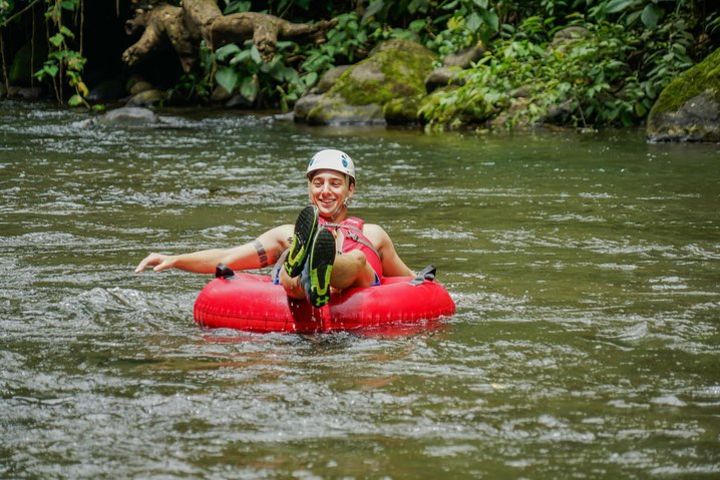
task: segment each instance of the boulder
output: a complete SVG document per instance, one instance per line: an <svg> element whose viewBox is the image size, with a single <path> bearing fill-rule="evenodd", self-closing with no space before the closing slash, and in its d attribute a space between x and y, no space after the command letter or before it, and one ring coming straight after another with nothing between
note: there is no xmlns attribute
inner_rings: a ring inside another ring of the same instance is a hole
<svg viewBox="0 0 720 480"><path fill-rule="evenodd" d="M343 65L341 66L333 67L322 75L316 86L311 90L311 94L321 94L327 92L337 81L344 72L352 66L350 65Z"/></svg>
<svg viewBox="0 0 720 480"><path fill-rule="evenodd" d="M341 98L336 96L323 96L316 105L308 113L306 120L309 125L381 125L385 124L382 107L379 104L373 103L361 105L353 105L348 103Z"/></svg>
<svg viewBox="0 0 720 480"><path fill-rule="evenodd" d="M211 101L215 103L225 102L229 101L232 97L231 93L227 91L223 86L217 85L213 90L211 94Z"/></svg>
<svg viewBox="0 0 720 480"><path fill-rule="evenodd" d="M147 90L132 96L128 101L126 105L130 107L136 106L137 107L144 107L153 106L163 101L166 97L165 92L155 89Z"/></svg>
<svg viewBox="0 0 720 480"><path fill-rule="evenodd" d="M121 81L117 79L108 79L100 82L91 89L86 99L91 102L96 102L110 100L116 100L122 98L125 94L125 90Z"/></svg>
<svg viewBox="0 0 720 480"><path fill-rule="evenodd" d="M482 44L482 42L478 42L478 43L470 47L455 53L445 56L443 60L443 67L459 67L460 69L464 69L470 67L472 63L476 62L481 59L486 50Z"/></svg>
<svg viewBox="0 0 720 480"><path fill-rule="evenodd" d="M304 102L299 101L295 108L296 120L316 124L373 124L384 123L383 106L392 99L417 96L425 93L424 80L431 71L435 56L424 47L416 43L404 40L390 40L379 45L371 52L369 57L342 72L331 88L317 98L312 97Z"/></svg>
<svg viewBox="0 0 720 480"><path fill-rule="evenodd" d="M293 110L295 121L306 121L308 115L310 111L318 105L323 96L319 94L314 94L310 93L305 95L298 100L295 104Z"/></svg>
<svg viewBox="0 0 720 480"><path fill-rule="evenodd" d="M647 122L647 138L651 141L682 141L705 142L720 142L720 47L700 63L679 75L662 91L650 113Z"/></svg>
<svg viewBox="0 0 720 480"><path fill-rule="evenodd" d="M253 107L253 103L241 94L235 94L227 100L224 104L226 108L249 109Z"/></svg>
<svg viewBox="0 0 720 480"><path fill-rule="evenodd" d="M461 86L465 83L463 79L459 78L458 73L462 71L462 69L458 67L442 67L432 71L424 80L425 86L427 93L431 93L438 88L444 87L450 85L454 85Z"/></svg>
<svg viewBox="0 0 720 480"><path fill-rule="evenodd" d="M128 92L133 96L146 91L153 90L154 88L152 84L148 82L143 80L138 81L133 83L131 87L129 88Z"/></svg>
<svg viewBox="0 0 720 480"><path fill-rule="evenodd" d="M383 107L383 115L387 124L394 125L413 124L418 122L418 112L420 105L422 95L407 97L398 97L387 102Z"/></svg>
<svg viewBox="0 0 720 480"><path fill-rule="evenodd" d="M569 26L558 31L554 34L553 39L550 45L551 49L562 50L576 42L576 41L584 39L590 36L590 31L584 27L576 26Z"/></svg>
<svg viewBox="0 0 720 480"><path fill-rule="evenodd" d="M143 82L147 83L145 79L140 75L136 74L129 76L125 83L125 88L126 92L130 93L132 91L136 84ZM140 93L139 91L135 93Z"/></svg>
<svg viewBox="0 0 720 480"><path fill-rule="evenodd" d="M94 124L109 125L134 125L139 126L158 123L160 119L153 111L146 108L132 107L123 107L117 109L111 110L98 117L94 118Z"/></svg>
<svg viewBox="0 0 720 480"><path fill-rule="evenodd" d="M10 98L20 98L24 100L35 100L39 99L42 94L42 89L38 87L20 87L11 85L6 95Z"/></svg>

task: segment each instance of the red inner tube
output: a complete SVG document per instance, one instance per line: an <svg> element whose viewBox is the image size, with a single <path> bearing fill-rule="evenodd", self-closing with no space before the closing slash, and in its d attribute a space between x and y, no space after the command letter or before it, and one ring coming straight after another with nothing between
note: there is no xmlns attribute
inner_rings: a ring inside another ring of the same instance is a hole
<svg viewBox="0 0 720 480"><path fill-rule="evenodd" d="M455 311L455 304L445 288L439 282L426 280L416 285L412 284L413 277L392 277L383 279L382 284L374 287L349 289L331 296L329 309L314 309L305 301L289 299L282 286L273 284L269 276L241 273L227 279L217 278L208 283L200 293L194 305L194 319L199 325L210 328L229 328L259 332L324 332L370 328L393 324L414 323L452 315Z"/></svg>

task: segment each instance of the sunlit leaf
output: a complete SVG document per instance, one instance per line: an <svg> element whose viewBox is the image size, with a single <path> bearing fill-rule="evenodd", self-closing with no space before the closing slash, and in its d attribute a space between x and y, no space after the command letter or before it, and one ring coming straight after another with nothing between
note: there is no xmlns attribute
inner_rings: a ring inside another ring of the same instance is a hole
<svg viewBox="0 0 720 480"><path fill-rule="evenodd" d="M375 0L370 3L365 11L361 20L363 22L368 21L366 20L378 13L384 6L384 0Z"/></svg>
<svg viewBox="0 0 720 480"><path fill-rule="evenodd" d="M50 43L56 47L60 47L64 41L64 37L61 33L57 33L49 38Z"/></svg>
<svg viewBox="0 0 720 480"><path fill-rule="evenodd" d="M51 77L55 77L57 74L59 70L57 66L53 65L45 65L42 71L43 71L48 75Z"/></svg>
<svg viewBox="0 0 720 480"><path fill-rule="evenodd" d="M608 13L616 13L624 11L630 8L640 4L641 0L612 0L606 4L605 11Z"/></svg>
<svg viewBox="0 0 720 480"><path fill-rule="evenodd" d="M642 11L641 19L644 25L649 28L654 28L657 24L663 14L663 10L659 7L653 3L649 3Z"/></svg>
<svg viewBox="0 0 720 480"><path fill-rule="evenodd" d="M318 73L316 72L310 72L302 77L303 82L304 81L305 85L309 87L315 84L318 78Z"/></svg>
<svg viewBox="0 0 720 480"><path fill-rule="evenodd" d="M220 61L224 61L228 56L236 53L241 51L239 47L236 44L232 43L219 48L215 52L216 58Z"/></svg>
<svg viewBox="0 0 720 480"><path fill-rule="evenodd" d="M238 53L238 54L234 56L230 62L229 61L230 65L235 65L240 62L244 61L250 57L250 50L243 50Z"/></svg>
<svg viewBox="0 0 720 480"><path fill-rule="evenodd" d="M74 94L76 95L71 96L69 100L68 101L68 105L72 107L75 107L79 106L83 104L83 97L78 94Z"/></svg>
<svg viewBox="0 0 720 480"><path fill-rule="evenodd" d="M259 64L263 63L263 61L261 55L259 51L255 45L252 45L250 52L250 56L253 61L257 64Z"/></svg>
<svg viewBox="0 0 720 480"><path fill-rule="evenodd" d="M71 30L64 26L61 26L59 30L59 32L63 35L68 38L74 38L75 36L74 34Z"/></svg>
<svg viewBox="0 0 720 480"><path fill-rule="evenodd" d="M247 77L243 79L240 89L240 92L243 97L251 103L254 103L258 92L258 86L254 78L255 77Z"/></svg>
<svg viewBox="0 0 720 480"><path fill-rule="evenodd" d="M215 76L216 82L225 89L228 93L232 93L237 83L238 79L238 75L232 67L225 67L218 70Z"/></svg>
<svg viewBox="0 0 720 480"><path fill-rule="evenodd" d="M83 97L87 97L87 96L89 93L88 87L83 83L85 82L80 81L79 83L78 81L77 88L78 90Z"/></svg>
<svg viewBox="0 0 720 480"><path fill-rule="evenodd" d="M483 22L479 15L475 12L473 12L466 18L466 27L469 31L474 33L478 31Z"/></svg>
<svg viewBox="0 0 720 480"><path fill-rule="evenodd" d="M408 29L416 33L420 32L422 30L426 27L426 20L424 19L417 19L419 20L415 20L409 24Z"/></svg>
<svg viewBox="0 0 720 480"><path fill-rule="evenodd" d="M499 19L496 13L491 11L487 11L483 16L484 22L490 27L492 31L499 31Z"/></svg>

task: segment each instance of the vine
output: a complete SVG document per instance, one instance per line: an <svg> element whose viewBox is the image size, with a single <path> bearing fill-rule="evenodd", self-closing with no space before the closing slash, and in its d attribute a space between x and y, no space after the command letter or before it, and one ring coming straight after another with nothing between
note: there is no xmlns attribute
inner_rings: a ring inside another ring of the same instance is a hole
<svg viewBox="0 0 720 480"><path fill-rule="evenodd" d="M45 15L47 30L47 38L50 51L44 65L35 75L40 80L49 79L52 83L58 103L65 103L63 88L65 81L75 91L66 102L71 106L89 105L85 99L89 92L87 87L82 79L82 72L86 61L81 52L71 48L71 41L75 39L75 34L63 24L63 15L65 11L75 13L81 10L83 5L81 0L46 0L47 8ZM55 33L50 36L50 25L54 25Z"/></svg>

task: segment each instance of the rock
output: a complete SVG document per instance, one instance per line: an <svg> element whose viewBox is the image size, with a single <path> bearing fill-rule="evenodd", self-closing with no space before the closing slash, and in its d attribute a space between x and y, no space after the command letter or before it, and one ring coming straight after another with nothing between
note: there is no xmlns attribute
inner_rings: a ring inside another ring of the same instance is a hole
<svg viewBox="0 0 720 480"><path fill-rule="evenodd" d="M135 82L132 86L128 91L132 96L148 91L155 89L152 84L143 80Z"/></svg>
<svg viewBox="0 0 720 480"><path fill-rule="evenodd" d="M681 74L667 85L658 98L649 115L647 122L647 138L651 141L682 141L705 142L720 142L720 48L717 49L704 60Z"/></svg>
<svg viewBox="0 0 720 480"><path fill-rule="evenodd" d="M211 95L211 101L216 103L225 102L232 98L231 94L223 87L218 84L213 91Z"/></svg>
<svg viewBox="0 0 720 480"><path fill-rule="evenodd" d="M133 96L129 99L126 105L132 107L132 106L143 107L152 106L157 104L166 99L165 92L155 89L144 91Z"/></svg>
<svg viewBox="0 0 720 480"><path fill-rule="evenodd" d="M464 80L458 77L458 73L462 71L459 67L442 67L432 71L424 80L425 86L427 93L431 93L438 88L444 87L450 85L454 85L461 86L465 84Z"/></svg>
<svg viewBox="0 0 720 480"><path fill-rule="evenodd" d="M305 122L310 111L317 106L317 105L324 96L317 94L307 94L302 97L295 103L293 111L295 121L301 122Z"/></svg>
<svg viewBox="0 0 720 480"><path fill-rule="evenodd" d="M309 125L385 125L382 107L378 104L352 105L345 102L342 98L329 96L323 96L313 109L309 110L306 120Z"/></svg>
<svg viewBox="0 0 720 480"><path fill-rule="evenodd" d="M93 124L112 125L134 125L139 126L158 123L160 119L153 111L146 108L134 107L123 107L117 109L111 110L100 116L95 118Z"/></svg>
<svg viewBox="0 0 720 480"><path fill-rule="evenodd" d="M253 107L254 104L244 96L241 94L236 94L227 100L227 102L223 105L227 108L249 109Z"/></svg>
<svg viewBox="0 0 720 480"><path fill-rule="evenodd" d="M293 112L286 112L288 113L275 114L269 117L270 121L273 122L293 122L294 120L294 116Z"/></svg>
<svg viewBox="0 0 720 480"><path fill-rule="evenodd" d="M422 95L396 98L389 101L383 106L383 115L387 123L392 125L413 124L418 123L418 111L422 97Z"/></svg>
<svg viewBox="0 0 720 480"><path fill-rule="evenodd" d="M129 93L137 83L141 82L145 82L145 79L141 76L137 74L136 74L129 76L125 84L125 90Z"/></svg>
<svg viewBox="0 0 720 480"><path fill-rule="evenodd" d="M310 92L314 94L319 94L324 93L330 89L336 82L345 71L351 67L351 65L343 65L341 66L333 67L322 75L316 86Z"/></svg>
<svg viewBox="0 0 720 480"><path fill-rule="evenodd" d="M698 142L720 142L720 103L711 92L706 91L688 100L677 110L653 115L652 120L648 120L647 133L648 140L652 142L667 141Z"/></svg>
<svg viewBox="0 0 720 480"><path fill-rule="evenodd" d="M574 105L572 100L567 100L559 104L549 105L547 112L543 117L539 119L537 123L542 124L564 125L568 123L569 120L575 111ZM518 98L524 98L523 96Z"/></svg>
<svg viewBox="0 0 720 480"><path fill-rule="evenodd" d="M579 40L587 38L590 34L589 30L583 27L577 26L570 26L556 32L553 37L550 47L553 49L561 50L574 43Z"/></svg>
<svg viewBox="0 0 720 480"><path fill-rule="evenodd" d="M458 67L462 69L470 67L472 63L476 62L481 59L485 51L485 49L481 42L479 42L473 46L456 53L447 55L443 60L443 67Z"/></svg>
<svg viewBox="0 0 720 480"><path fill-rule="evenodd" d="M110 100L116 100L123 97L125 94L125 90L121 81L117 79L108 79L110 80L105 80L99 83L91 89L87 97L87 101L96 102Z"/></svg>
<svg viewBox="0 0 720 480"><path fill-rule="evenodd" d="M523 115L527 110L531 102L526 97L518 97L511 100L508 108L504 110L490 121L489 124L493 129L506 129L511 127L516 128L528 128L530 125L525 115Z"/></svg>
<svg viewBox="0 0 720 480"><path fill-rule="evenodd" d="M39 87L20 87L11 85L9 88L7 97L12 98L20 98L26 100L35 100L39 99L42 93L42 89Z"/></svg>
<svg viewBox="0 0 720 480"><path fill-rule="evenodd" d="M379 45L372 51L369 57L345 70L330 89L319 98L309 97L296 111L296 118L302 120L303 111L307 110L307 121L311 124L373 124L384 123L382 116L384 104L395 98L414 97L425 93L424 79L430 73L435 56L421 45L406 40L390 40ZM316 104L311 107L312 101Z"/></svg>
<svg viewBox="0 0 720 480"><path fill-rule="evenodd" d="M521 86L511 91L509 95L512 98L521 98L530 97L531 93L531 91L530 87L525 86Z"/></svg>

